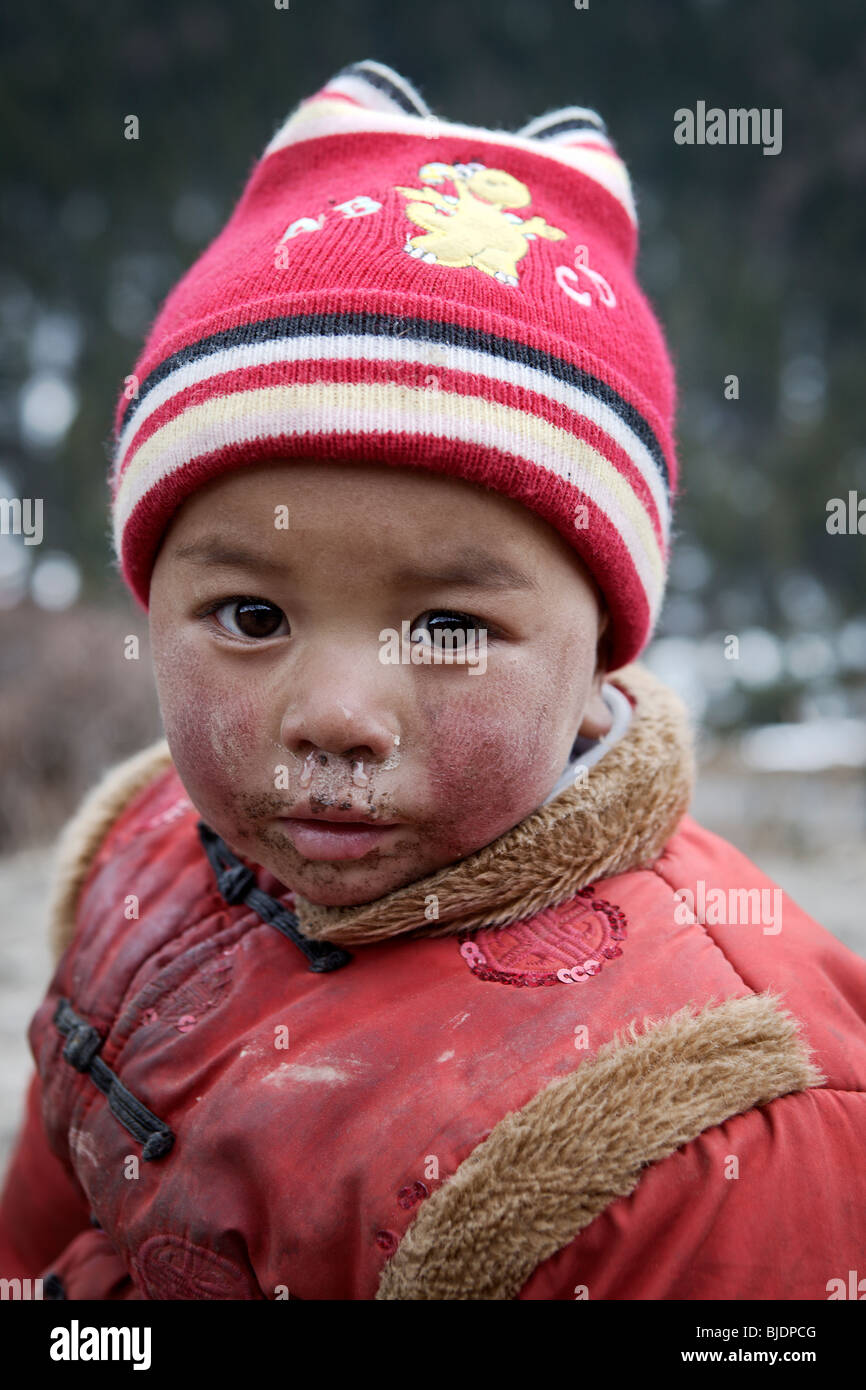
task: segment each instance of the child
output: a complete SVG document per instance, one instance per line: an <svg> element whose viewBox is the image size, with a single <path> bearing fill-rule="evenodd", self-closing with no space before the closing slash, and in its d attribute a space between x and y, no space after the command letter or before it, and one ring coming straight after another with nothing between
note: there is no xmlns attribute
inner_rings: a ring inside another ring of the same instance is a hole
<svg viewBox="0 0 866 1390"><path fill-rule="evenodd" d="M848 1296L848 1272L862 1266L866 1221L859 1157L866 1142L866 967L730 845L691 820L692 736L681 702L638 663L662 605L676 482L673 375L660 329L634 278L637 223L627 174L595 112L566 107L511 133L438 121L406 80L377 62L349 66L295 111L267 148L227 226L166 300L118 409L111 515L122 576L147 612L166 739L108 772L63 832L52 913L57 969L28 1033L37 1068L0 1208L4 1276L43 1277L47 1296L70 1299L822 1299Z"/></svg>

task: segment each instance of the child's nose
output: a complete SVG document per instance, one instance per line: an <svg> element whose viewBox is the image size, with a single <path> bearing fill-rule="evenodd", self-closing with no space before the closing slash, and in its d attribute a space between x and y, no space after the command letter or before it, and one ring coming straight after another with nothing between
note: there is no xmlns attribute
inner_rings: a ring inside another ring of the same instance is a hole
<svg viewBox="0 0 866 1390"><path fill-rule="evenodd" d="M400 737L396 721L366 704L338 699L314 698L291 706L283 718L280 733L280 742L299 758L305 759L311 754L322 754L346 760L347 764L383 762L400 749Z"/></svg>

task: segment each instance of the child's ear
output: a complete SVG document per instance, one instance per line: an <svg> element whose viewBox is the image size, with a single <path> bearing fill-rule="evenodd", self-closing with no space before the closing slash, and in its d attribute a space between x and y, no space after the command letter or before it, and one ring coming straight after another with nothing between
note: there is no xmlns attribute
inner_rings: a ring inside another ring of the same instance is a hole
<svg viewBox="0 0 866 1390"><path fill-rule="evenodd" d="M599 688L610 669L610 655L611 637L610 616L607 609L602 609L599 621L598 635L596 651L596 676L598 680Z"/></svg>
<svg viewBox="0 0 866 1390"><path fill-rule="evenodd" d="M583 716L578 732L582 737L590 739L599 739L608 733L612 727L613 715L604 700L601 693L601 685L604 678L597 675L593 682L592 688L585 707Z"/></svg>
<svg viewBox="0 0 866 1390"><path fill-rule="evenodd" d="M603 737L611 729L613 717L611 712L604 700L601 692L609 667L609 652L610 624L608 611L604 610L600 616L596 653L596 665L588 698L579 730L579 734L585 738L596 739Z"/></svg>

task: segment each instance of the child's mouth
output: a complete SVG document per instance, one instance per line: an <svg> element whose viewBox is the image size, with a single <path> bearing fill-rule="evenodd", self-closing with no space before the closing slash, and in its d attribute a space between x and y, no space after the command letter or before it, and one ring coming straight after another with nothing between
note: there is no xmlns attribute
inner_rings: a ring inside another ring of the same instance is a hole
<svg viewBox="0 0 866 1390"><path fill-rule="evenodd" d="M381 845L391 831L396 830L399 823L377 824L367 821L352 821L345 819L330 821L325 818L307 819L291 817L277 817L278 822L295 848L306 859L313 861L360 859L372 849Z"/></svg>

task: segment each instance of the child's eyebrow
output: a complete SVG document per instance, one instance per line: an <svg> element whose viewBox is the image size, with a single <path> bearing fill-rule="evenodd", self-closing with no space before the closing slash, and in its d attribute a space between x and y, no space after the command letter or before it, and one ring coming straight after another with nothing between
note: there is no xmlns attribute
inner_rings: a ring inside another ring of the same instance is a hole
<svg viewBox="0 0 866 1390"><path fill-rule="evenodd" d="M174 552L174 559L187 561L205 566L218 566L252 570L280 575L286 572L287 566L281 562L269 560L253 551L247 549L235 542L228 542L216 537L208 537L177 547Z"/></svg>
<svg viewBox="0 0 866 1390"><path fill-rule="evenodd" d="M405 566L392 572L392 581L401 588L442 585L496 589L521 589L537 591L538 585L536 579L505 558L480 550L466 549L442 562ZM237 543L211 537L190 542L177 548L174 553L175 559L208 566L230 567L285 576L291 569L290 565L265 558Z"/></svg>
<svg viewBox="0 0 866 1390"><path fill-rule="evenodd" d="M401 587L447 585L488 589L521 589L538 591L538 584L534 577L504 558L477 549L467 549L443 562L434 562L426 566L414 565L401 568L393 573L393 579Z"/></svg>

